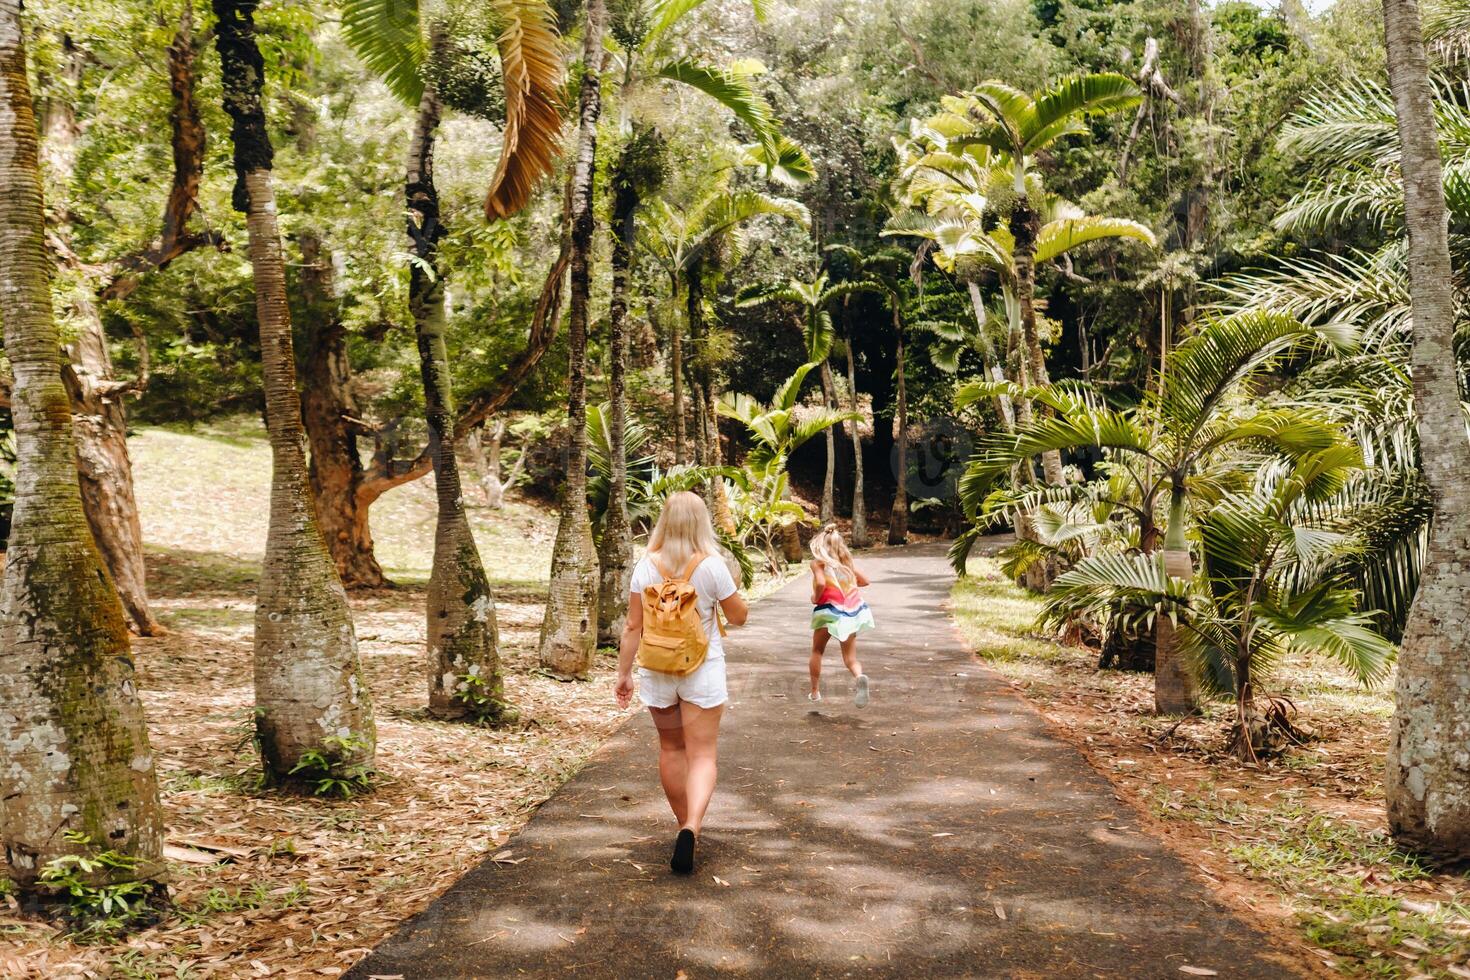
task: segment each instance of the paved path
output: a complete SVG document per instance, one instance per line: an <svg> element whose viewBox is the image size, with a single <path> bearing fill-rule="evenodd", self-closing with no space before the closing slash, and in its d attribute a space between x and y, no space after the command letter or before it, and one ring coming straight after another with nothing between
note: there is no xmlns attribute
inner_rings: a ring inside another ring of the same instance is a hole
<svg viewBox="0 0 1470 980"><path fill-rule="evenodd" d="M666 865L675 828L657 784L653 730L645 714L630 720L507 846L521 864L481 864L353 970L353 977L639 977L778 976L1187 977L1181 966L1214 970L1222 977L1289 976L1264 936L1221 910L1179 861L1148 835L1077 752L1049 734L1039 716L968 654L942 610L952 579L939 548L886 551L860 561L875 582L867 591L880 628L864 636L859 653L873 682L873 703L861 712L850 704L851 684L833 650L826 675L827 698L816 711L804 698L809 584L802 578L754 608L751 625L730 635L731 702L722 736L721 783L708 817L695 876L674 878Z"/></svg>

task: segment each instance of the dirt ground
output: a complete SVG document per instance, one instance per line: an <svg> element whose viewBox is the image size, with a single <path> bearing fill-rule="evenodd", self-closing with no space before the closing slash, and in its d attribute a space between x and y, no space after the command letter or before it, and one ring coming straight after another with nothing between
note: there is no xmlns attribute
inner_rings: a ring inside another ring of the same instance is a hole
<svg viewBox="0 0 1470 980"><path fill-rule="evenodd" d="M379 781L374 793L342 802L297 798L256 789L254 752L249 743L253 598L264 527L269 458L255 422L245 421L193 432L147 428L132 441L155 605L168 635L133 641L165 805L168 841L216 864L172 863L173 910L161 923L116 942L73 943L48 925L0 916L0 975L46 977L334 976L498 846L567 778L622 719L609 694L614 661L600 656L589 682L564 684L538 673L534 649L544 601L539 582L548 566L555 515L519 502L495 512L470 504L483 557L496 585L508 695L522 715L520 724L503 732L432 721L424 714L423 609L433 517L432 487L428 480L391 492L373 511L381 561L403 587L351 596L363 664L377 712Z"/></svg>
<svg viewBox="0 0 1470 980"><path fill-rule="evenodd" d="M1265 692L1290 698L1307 741L1261 767L1245 765L1225 754L1231 705L1211 704L1203 717L1179 724L1153 716L1150 677L1096 669L1096 652L1062 646L1033 631L1036 601L1001 577L989 559L976 559L950 600L962 631L979 656L1009 679L1042 711L1054 731L1078 747L1154 830L1232 906L1252 912L1260 924L1294 943L1324 970L1352 975L1404 977L1470 977L1470 881L1462 872L1431 869L1395 847L1385 828L1382 785L1392 683L1367 692L1335 665L1296 659L1284 664Z"/></svg>

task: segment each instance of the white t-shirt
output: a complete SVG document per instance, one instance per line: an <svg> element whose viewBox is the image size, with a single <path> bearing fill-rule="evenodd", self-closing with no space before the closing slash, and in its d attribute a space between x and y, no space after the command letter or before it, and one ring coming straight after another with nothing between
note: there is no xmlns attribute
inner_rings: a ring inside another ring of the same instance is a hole
<svg viewBox="0 0 1470 980"><path fill-rule="evenodd" d="M722 639L715 621L715 609L717 604L735 593L737 588L728 568L720 556L714 555L705 558L689 578L697 594L697 605L709 643L706 660L724 658ZM640 597L645 588L661 584L664 578L652 559L646 555L635 565L630 582L630 593ZM674 574L682 573L681 569L668 569Z"/></svg>

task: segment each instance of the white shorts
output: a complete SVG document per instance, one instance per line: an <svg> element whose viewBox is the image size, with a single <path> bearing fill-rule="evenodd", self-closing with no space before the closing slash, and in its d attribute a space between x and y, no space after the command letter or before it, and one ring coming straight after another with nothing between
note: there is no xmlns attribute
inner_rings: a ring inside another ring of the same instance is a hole
<svg viewBox="0 0 1470 980"><path fill-rule="evenodd" d="M702 708L714 708L728 701L726 681L725 657L707 660L692 672L683 676L654 672L639 667L639 698L647 707L668 708L680 701L685 701Z"/></svg>

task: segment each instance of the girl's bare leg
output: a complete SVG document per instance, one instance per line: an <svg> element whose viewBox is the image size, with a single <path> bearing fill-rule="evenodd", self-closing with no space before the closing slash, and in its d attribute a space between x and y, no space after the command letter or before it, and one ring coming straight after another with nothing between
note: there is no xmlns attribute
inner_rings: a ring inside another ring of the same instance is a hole
<svg viewBox="0 0 1470 980"><path fill-rule="evenodd" d="M843 660L846 667L854 677L862 676L863 672L862 666L856 655L856 644L857 636L854 634L841 642L840 647Z"/></svg>
<svg viewBox="0 0 1470 980"><path fill-rule="evenodd" d="M687 702L680 702L684 756L687 762L684 796L687 806L686 814L681 818L681 826L699 834L705 813L713 794L717 779L717 744L720 723L725 705L705 709Z"/></svg>
<svg viewBox="0 0 1470 980"><path fill-rule="evenodd" d="M813 696L819 694L819 688L823 657L830 635L827 629L823 628L813 631L812 651L809 660L810 692Z"/></svg>
<svg viewBox="0 0 1470 980"><path fill-rule="evenodd" d="M667 708L648 708L659 735L659 772L661 784L674 815L681 826L685 825L688 812L687 792L688 774L688 760L682 720L679 703Z"/></svg>

